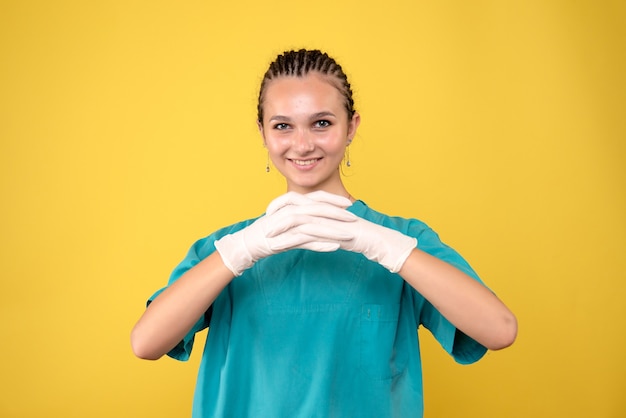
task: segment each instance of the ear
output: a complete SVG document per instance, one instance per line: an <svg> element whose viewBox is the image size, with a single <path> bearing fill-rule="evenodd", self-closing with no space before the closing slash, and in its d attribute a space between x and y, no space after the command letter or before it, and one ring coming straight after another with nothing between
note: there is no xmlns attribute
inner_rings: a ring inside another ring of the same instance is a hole
<svg viewBox="0 0 626 418"><path fill-rule="evenodd" d="M263 141L263 145L264 147L266 146L266 142L264 132L263 126L260 121L257 120L257 127L262 137Z"/></svg>
<svg viewBox="0 0 626 418"><path fill-rule="evenodd" d="M350 143L353 140L356 134L358 128L360 124L360 114L357 112L355 112L352 117L349 123L348 128L348 136Z"/></svg>

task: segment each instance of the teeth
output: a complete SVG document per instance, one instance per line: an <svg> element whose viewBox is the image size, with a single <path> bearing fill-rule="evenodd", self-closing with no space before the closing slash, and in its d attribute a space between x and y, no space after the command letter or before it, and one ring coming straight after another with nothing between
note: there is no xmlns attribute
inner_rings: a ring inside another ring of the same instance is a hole
<svg viewBox="0 0 626 418"><path fill-rule="evenodd" d="M320 159L315 159L311 160L292 160L296 165L305 166L307 166L313 164L319 160Z"/></svg>

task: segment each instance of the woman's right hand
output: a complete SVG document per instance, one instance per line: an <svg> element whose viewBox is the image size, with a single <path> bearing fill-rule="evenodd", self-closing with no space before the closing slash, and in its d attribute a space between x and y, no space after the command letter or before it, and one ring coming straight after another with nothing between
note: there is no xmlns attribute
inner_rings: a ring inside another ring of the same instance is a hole
<svg viewBox="0 0 626 418"><path fill-rule="evenodd" d="M140 358L157 359L175 347L193 327L232 279L254 264L258 259L293 248L303 248L318 251L336 251L346 238L346 232L335 231L335 226L325 226L327 218L340 219L351 224L357 217L344 209L352 203L348 199L318 192L305 196L295 193L288 193L275 199L268 207L265 215L244 229L222 238L215 243L217 251L205 258L172 283L151 303L133 329L131 339L134 352Z"/></svg>
<svg viewBox="0 0 626 418"><path fill-rule="evenodd" d="M340 248L340 242L352 239L353 235L326 225L320 221L325 218L349 222L357 221L358 217L344 209L352 204L347 198L322 192L319 196L302 195L292 191L277 198L270 203L265 214L247 227L235 233L227 235L216 241L215 246L226 266L235 276L239 276L259 259L294 248L307 249L320 252L330 252Z"/></svg>

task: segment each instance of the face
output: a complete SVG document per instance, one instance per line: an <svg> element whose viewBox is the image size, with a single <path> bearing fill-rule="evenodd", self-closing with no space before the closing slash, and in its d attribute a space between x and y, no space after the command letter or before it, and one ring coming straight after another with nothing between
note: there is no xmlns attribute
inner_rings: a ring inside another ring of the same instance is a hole
<svg viewBox="0 0 626 418"><path fill-rule="evenodd" d="M346 148L354 136L361 118L356 113L349 121L342 94L323 76L316 73L311 73L304 77L280 77L270 82L266 89L263 103L264 121L259 127L272 162L286 179L288 190L302 193L323 190L336 194L346 195L340 176L339 167L343 159Z"/></svg>

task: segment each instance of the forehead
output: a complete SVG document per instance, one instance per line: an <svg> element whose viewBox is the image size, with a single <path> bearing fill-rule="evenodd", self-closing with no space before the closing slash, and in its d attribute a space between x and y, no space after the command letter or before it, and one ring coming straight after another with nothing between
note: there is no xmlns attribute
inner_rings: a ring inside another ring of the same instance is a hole
<svg viewBox="0 0 626 418"><path fill-rule="evenodd" d="M320 74L316 72L312 72L304 76L281 76L272 80L267 84L264 96L264 105L268 106L297 101L314 101L320 104L331 105L343 105L343 97L333 77Z"/></svg>

